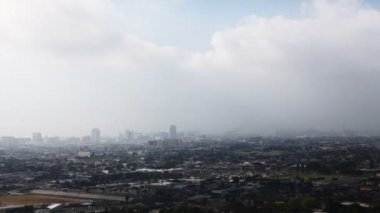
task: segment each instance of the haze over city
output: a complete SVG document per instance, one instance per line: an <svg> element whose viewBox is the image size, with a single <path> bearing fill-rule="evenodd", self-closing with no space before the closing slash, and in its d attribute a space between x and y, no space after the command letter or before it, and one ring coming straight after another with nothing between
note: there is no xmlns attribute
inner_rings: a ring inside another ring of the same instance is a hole
<svg viewBox="0 0 380 213"><path fill-rule="evenodd" d="M127 128L139 131L167 131L169 125L176 124L183 130L198 130L208 133L221 133L232 130L250 133L267 134L279 129L320 129L325 131L346 129L363 130L380 130L380 62L377 58L380 54L380 3L374 0L258 1L236 1L166 0L88 1L84 0L54 1L0 0L0 135L30 136L32 132L63 136L80 136L88 134L93 127L100 128L105 135L116 135Z"/></svg>
<svg viewBox="0 0 380 213"><path fill-rule="evenodd" d="M380 213L380 38L380 0L7 0L0 0L0 212L9 213L273 213Z"/></svg>

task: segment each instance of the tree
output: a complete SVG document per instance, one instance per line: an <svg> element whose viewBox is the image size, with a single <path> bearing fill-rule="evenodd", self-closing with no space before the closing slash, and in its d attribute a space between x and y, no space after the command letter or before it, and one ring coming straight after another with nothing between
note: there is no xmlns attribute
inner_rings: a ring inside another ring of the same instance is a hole
<svg viewBox="0 0 380 213"><path fill-rule="evenodd" d="M301 205L304 210L310 210L318 208L319 204L317 200L318 199L312 198L305 198L301 201Z"/></svg>

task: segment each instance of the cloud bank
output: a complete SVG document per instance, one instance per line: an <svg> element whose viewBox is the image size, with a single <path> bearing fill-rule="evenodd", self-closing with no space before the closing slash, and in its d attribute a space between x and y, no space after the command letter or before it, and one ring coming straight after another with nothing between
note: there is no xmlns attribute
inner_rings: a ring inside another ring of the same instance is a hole
<svg viewBox="0 0 380 213"><path fill-rule="evenodd" d="M303 5L304 17L297 19L291 19L281 16L269 18L251 16L244 19L235 27L215 33L211 40L213 49L206 52L196 53L191 56L186 65L188 69L203 72L213 72L214 78L229 79L220 85L233 92L232 96L242 96L241 110L247 110L238 120L251 119L251 123L258 129L263 125L274 128L307 128L338 129L345 127L361 129L378 127L379 115L377 108L379 104L378 85L380 64L376 58L380 51L380 30L378 26L380 22L380 12L368 7L358 1L314 1Z"/></svg>
<svg viewBox="0 0 380 213"><path fill-rule="evenodd" d="M232 129L255 133L269 133L276 129L302 129L306 128L333 129L349 128L356 129L376 129L380 124L380 61L376 58L380 53L380 12L357 0L317 0L305 2L300 8L300 18L248 16L234 26L214 33L211 39L212 49L200 52L189 52L175 46L161 45L137 35L129 30L138 16L133 19L118 8L116 2L106 1L0 1L0 98L4 101L0 108L4 122L0 125L6 134L25 134L32 131L45 130L54 134L82 134L94 125L112 134L125 128L134 128L138 130L164 130L170 123L175 123L183 129L197 129L209 132L221 132ZM154 6L165 7L172 2L167 1ZM181 4L178 0L172 4Z"/></svg>

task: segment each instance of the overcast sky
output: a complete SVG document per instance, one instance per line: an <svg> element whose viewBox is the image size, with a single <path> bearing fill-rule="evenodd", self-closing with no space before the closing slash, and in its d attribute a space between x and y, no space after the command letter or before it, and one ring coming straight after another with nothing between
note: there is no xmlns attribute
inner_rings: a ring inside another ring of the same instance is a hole
<svg viewBox="0 0 380 213"><path fill-rule="evenodd" d="M179 130L198 130L208 133L216 133L236 129L246 132L259 133L269 133L277 129L305 129L312 128L324 130L348 128L353 129L380 129L380 3L376 0L286 0L119 0L0 0L0 135L28 136L37 130L47 135L72 136L88 135L92 127L99 127L104 134L114 135L127 129L139 131L167 131L169 124L176 124Z"/></svg>

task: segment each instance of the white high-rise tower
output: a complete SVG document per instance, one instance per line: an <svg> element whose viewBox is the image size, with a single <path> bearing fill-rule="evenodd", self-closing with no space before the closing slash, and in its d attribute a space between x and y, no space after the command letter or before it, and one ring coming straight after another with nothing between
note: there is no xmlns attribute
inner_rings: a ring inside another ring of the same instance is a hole
<svg viewBox="0 0 380 213"><path fill-rule="evenodd" d="M100 141L101 134L100 133L100 129L96 128L94 128L93 130L92 128L91 135L91 141L95 143L99 143Z"/></svg>
<svg viewBox="0 0 380 213"><path fill-rule="evenodd" d="M169 134L170 132L169 138L170 136L170 140L176 140L177 138L177 129L175 125L171 125L170 127L170 131Z"/></svg>

